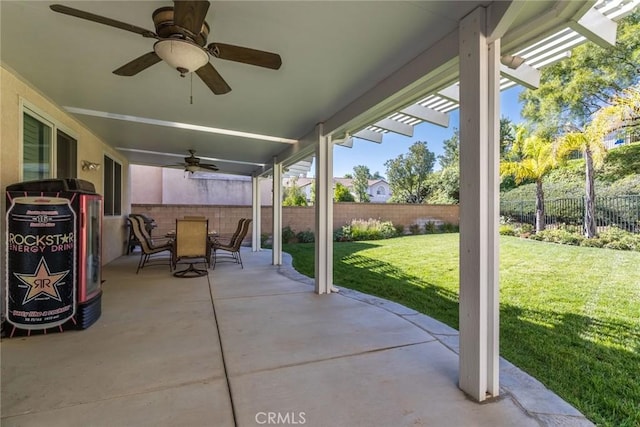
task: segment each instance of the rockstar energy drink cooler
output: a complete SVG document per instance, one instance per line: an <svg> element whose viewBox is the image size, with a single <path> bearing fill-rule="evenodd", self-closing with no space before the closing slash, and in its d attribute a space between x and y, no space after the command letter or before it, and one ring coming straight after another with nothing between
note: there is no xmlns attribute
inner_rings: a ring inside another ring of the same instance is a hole
<svg viewBox="0 0 640 427"><path fill-rule="evenodd" d="M11 205L7 212L7 258L6 279L7 287L6 297L7 306L6 314L8 322L22 329L44 329L60 325L74 316L76 304L75 278L76 232L75 214L68 199L42 196L12 198Z"/></svg>

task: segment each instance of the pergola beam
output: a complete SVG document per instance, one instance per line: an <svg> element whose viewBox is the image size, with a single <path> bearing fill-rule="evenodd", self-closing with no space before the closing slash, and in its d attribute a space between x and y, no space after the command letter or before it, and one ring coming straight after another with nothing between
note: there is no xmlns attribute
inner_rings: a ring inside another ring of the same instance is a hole
<svg viewBox="0 0 640 427"><path fill-rule="evenodd" d="M501 75L511 80L524 86L529 89L538 89L540 82L540 71L532 67L525 63L520 65L517 69L513 69L501 64L500 69Z"/></svg>
<svg viewBox="0 0 640 427"><path fill-rule="evenodd" d="M377 122L373 124L373 126L406 136L413 137L413 126L391 119L387 118Z"/></svg>
<svg viewBox="0 0 640 427"><path fill-rule="evenodd" d="M455 83L437 92L437 94L443 98L447 99L458 104L460 101L459 83Z"/></svg>
<svg viewBox="0 0 640 427"><path fill-rule="evenodd" d="M515 20L525 6L525 1L501 1L499 2L493 2L491 6L487 11L487 39L489 42L501 38L513 24Z"/></svg>
<svg viewBox="0 0 640 427"><path fill-rule="evenodd" d="M369 129L363 129L352 135L355 137L377 143L382 143L383 137L383 133L374 131Z"/></svg>
<svg viewBox="0 0 640 427"><path fill-rule="evenodd" d="M569 25L572 29L585 37L589 40L606 49L615 46L617 27L617 23L608 18L596 9L590 9L578 20L570 21Z"/></svg>
<svg viewBox="0 0 640 427"><path fill-rule="evenodd" d="M424 107L418 104L414 104L402 110L401 113L409 116L417 118L422 120L445 128L449 126L449 115L427 107Z"/></svg>

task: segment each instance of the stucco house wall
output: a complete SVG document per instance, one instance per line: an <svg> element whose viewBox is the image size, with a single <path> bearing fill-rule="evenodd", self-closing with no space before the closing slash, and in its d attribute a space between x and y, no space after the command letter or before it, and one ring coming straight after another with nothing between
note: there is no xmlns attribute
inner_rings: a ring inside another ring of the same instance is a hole
<svg viewBox="0 0 640 427"><path fill-rule="evenodd" d="M186 172L181 168L166 168L136 165L131 165L132 188L131 197L133 203L144 204L193 205L252 205L252 183L250 177L210 173L197 172L193 174ZM260 179L261 205L272 205L272 191L271 179Z"/></svg>
<svg viewBox="0 0 640 427"><path fill-rule="evenodd" d="M6 225L6 202L4 194L8 185L21 181L21 155L22 151L21 130L21 101L26 103L47 119L55 123L77 140L77 178L93 182L98 193L103 193L103 169L83 171L81 167L81 161L85 160L102 165L105 154L122 164L122 215L105 217L103 221L102 252L103 250L102 263L106 264L123 254L126 238L125 217L129 214L130 198L129 169L127 160L114 149L105 143L57 105L44 96L34 87L20 76L5 68L0 66L0 111L0 141L0 183L2 187L2 224L0 228L3 243L6 239L5 233ZM5 259L6 245L2 244L2 259Z"/></svg>

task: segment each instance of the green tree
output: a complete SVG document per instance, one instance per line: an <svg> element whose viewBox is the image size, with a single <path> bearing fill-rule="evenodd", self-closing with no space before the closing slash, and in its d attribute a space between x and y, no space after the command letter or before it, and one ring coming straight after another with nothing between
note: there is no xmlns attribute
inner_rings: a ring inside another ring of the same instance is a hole
<svg viewBox="0 0 640 427"><path fill-rule="evenodd" d="M311 204L315 204L316 196L316 181L315 179L311 182L310 187L310 196L309 198L311 202Z"/></svg>
<svg viewBox="0 0 640 427"><path fill-rule="evenodd" d="M640 9L619 21L616 46L604 49L592 43L588 43L573 49L571 57L542 70L540 87L536 90L527 90L520 95L524 103L522 114L535 128L537 134L555 138L559 134L557 143L560 155L566 156L569 151L581 150L585 158L585 235L590 238L596 235L595 214L595 191L594 186L595 172L604 154L602 124L592 124L597 111L612 105L617 96L627 88L640 82L640 15Z"/></svg>
<svg viewBox="0 0 640 427"><path fill-rule="evenodd" d="M570 57L543 69L541 73L541 83L537 90L526 90L521 93L521 100L525 102L521 115L537 127L536 132L539 136L545 131L547 136L558 134L568 122L580 129L584 129L594 113L604 106L611 105L612 99L624 89L639 83L640 77L640 9L618 22L617 41L615 47L602 48L592 43L587 43L572 50Z"/></svg>
<svg viewBox="0 0 640 427"><path fill-rule="evenodd" d="M344 176L344 178L351 179L353 178L353 175L350 173L345 173Z"/></svg>
<svg viewBox="0 0 640 427"><path fill-rule="evenodd" d="M450 138L443 141L443 154L438 156L438 160L441 167L443 169L455 164L458 164L459 160L459 130L456 128L453 129L453 134Z"/></svg>
<svg viewBox="0 0 640 427"><path fill-rule="evenodd" d="M595 215L595 173L603 164L606 153L606 148L603 141L605 136L626 124L640 117L640 85L623 90L620 95L613 98L610 105L602 108L594 115L594 119L582 129L571 126L557 141L557 154L559 158L566 159L572 152L581 151L585 160L585 202L584 229L585 237L590 238L597 236L597 227Z"/></svg>
<svg viewBox="0 0 640 427"><path fill-rule="evenodd" d="M375 173L368 178L376 180L383 179L385 178L379 173L381 172L378 171L374 172Z"/></svg>
<svg viewBox="0 0 640 427"><path fill-rule="evenodd" d="M459 190L460 186L459 181L459 164L455 163L431 175L429 187L431 188L430 194L427 201L432 204L459 204Z"/></svg>
<svg viewBox="0 0 640 427"><path fill-rule="evenodd" d="M353 187L356 198L358 202L370 202L368 191L369 186L368 181L371 175L368 167L363 165L359 165L354 167L353 180Z"/></svg>
<svg viewBox="0 0 640 427"><path fill-rule="evenodd" d="M500 139L500 155L502 159L505 154L511 150L511 148L515 142L516 136L516 126L512 123L510 119L506 117L501 117L499 125Z"/></svg>
<svg viewBox="0 0 640 427"><path fill-rule="evenodd" d="M536 135L525 136L524 132L519 132L517 137L511 149L517 151L518 155L513 157L518 160L507 161L503 161L500 166L501 176L512 175L515 179L516 183L520 183L526 180L534 180L536 184L536 233L545 229L544 216L544 202L543 179L556 165L555 156L552 143L548 140Z"/></svg>
<svg viewBox="0 0 640 427"><path fill-rule="evenodd" d="M354 197L346 186L339 182L336 182L334 190L334 202L356 202Z"/></svg>
<svg viewBox="0 0 640 427"><path fill-rule="evenodd" d="M452 136L443 142L443 154L438 157L439 162L442 169L438 172L433 173L429 180L430 193L428 199L428 203L439 204L455 204L459 203L459 130L456 127Z"/></svg>
<svg viewBox="0 0 640 427"><path fill-rule="evenodd" d="M435 162L435 156L427 147L427 142L417 141L409 148L409 153L400 155L394 159L388 160L385 163L386 171L394 200L409 203L422 203L428 195L425 191L427 187L427 180Z"/></svg>
<svg viewBox="0 0 640 427"><path fill-rule="evenodd" d="M284 188L283 195L283 206L307 206L306 196L300 187L298 187L296 178L292 178L291 186Z"/></svg>

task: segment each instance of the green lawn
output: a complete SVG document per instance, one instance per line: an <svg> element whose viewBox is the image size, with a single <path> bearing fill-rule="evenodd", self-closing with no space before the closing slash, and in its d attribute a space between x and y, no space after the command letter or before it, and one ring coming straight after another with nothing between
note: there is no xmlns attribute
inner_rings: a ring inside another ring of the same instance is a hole
<svg viewBox="0 0 640 427"><path fill-rule="evenodd" d="M500 248L501 355L542 382L577 408L598 425L615 426L640 426L640 253L553 244L502 236ZM334 244L334 284L396 301L458 328L458 234L436 234L403 237L388 240ZM292 255L294 268L313 278L314 244L284 245L284 250Z"/></svg>

